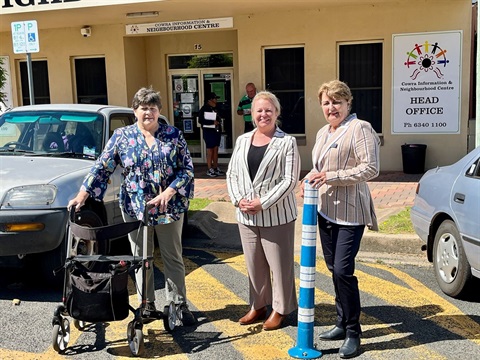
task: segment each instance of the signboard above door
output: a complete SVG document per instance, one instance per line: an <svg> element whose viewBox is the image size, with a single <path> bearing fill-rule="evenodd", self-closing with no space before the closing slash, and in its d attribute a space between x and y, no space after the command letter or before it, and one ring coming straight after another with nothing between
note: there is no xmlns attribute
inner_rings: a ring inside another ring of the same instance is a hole
<svg viewBox="0 0 480 360"><path fill-rule="evenodd" d="M186 20L166 22L139 24L126 24L126 34L129 35L152 34L159 33L182 32L190 31L213 30L231 28L233 28L233 17L228 17L226 18L203 19L191 20Z"/></svg>

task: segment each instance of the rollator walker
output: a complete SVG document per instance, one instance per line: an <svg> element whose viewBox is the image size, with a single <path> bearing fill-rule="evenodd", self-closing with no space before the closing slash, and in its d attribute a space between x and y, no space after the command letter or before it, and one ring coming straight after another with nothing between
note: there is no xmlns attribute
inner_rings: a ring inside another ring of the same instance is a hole
<svg viewBox="0 0 480 360"><path fill-rule="evenodd" d="M59 353L64 352L67 348L70 337L70 322L68 317L72 317L75 328L81 331L85 329L87 323L107 322L123 320L128 317L129 312L133 313L133 320L128 323L127 330L127 338L130 349L134 356L140 355L144 351L143 325L156 320L163 320L165 330L172 332L176 326L182 324L182 312L179 306L172 301L161 311L153 310L147 307L147 281L142 281L141 298L141 305L135 309L129 304L128 281L130 276L135 284L135 276L129 275L135 271L141 269L144 279L146 271L153 265L153 258L147 255L147 241L148 211L145 212L144 221L127 222L99 227L89 227L81 226L75 223L75 212L72 207L67 224L67 254L64 266L55 272L60 272L63 267L65 271L62 303L55 309L52 321L53 327L52 347ZM97 241L97 249L109 249L109 241L123 237L135 230L139 233L143 230L143 252L142 257L127 255L78 255L72 254L72 245L74 240Z"/></svg>

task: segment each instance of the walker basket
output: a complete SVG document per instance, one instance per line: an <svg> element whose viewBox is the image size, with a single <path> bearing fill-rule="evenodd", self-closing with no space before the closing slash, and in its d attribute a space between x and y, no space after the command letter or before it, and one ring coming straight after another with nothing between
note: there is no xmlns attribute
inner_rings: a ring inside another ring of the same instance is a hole
<svg viewBox="0 0 480 360"><path fill-rule="evenodd" d="M88 322L106 322L126 319L129 313L129 296L127 287L128 281L128 269L126 266L121 268L115 267L113 271L109 265L109 270L103 272L91 270L73 259L72 264L69 268L68 280L69 286L67 291L66 304L67 310L71 317L80 320Z"/></svg>

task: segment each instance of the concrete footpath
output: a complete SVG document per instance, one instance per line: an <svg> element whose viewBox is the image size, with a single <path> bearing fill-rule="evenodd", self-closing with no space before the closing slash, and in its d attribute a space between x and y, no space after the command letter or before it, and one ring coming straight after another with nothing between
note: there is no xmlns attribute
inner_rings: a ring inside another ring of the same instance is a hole
<svg viewBox="0 0 480 360"><path fill-rule="evenodd" d="M231 203L227 191L225 176L213 178L206 177L206 168L198 165L195 168L195 198L206 198L214 201L201 211L197 211L188 220L188 227L185 234L184 246L203 247L218 251L242 251L235 215L235 209ZM394 235L375 232L366 230L357 259L361 261L375 261L387 263L401 263L421 265L429 265L425 252L421 251L422 242L416 234ZM422 174L405 174L401 172L386 172L381 174L375 180L368 182L373 198L379 223L409 206L413 205L416 186ZM302 234L303 199L298 195L300 190L296 189L299 215L296 223L295 246L296 254L300 254ZM320 241L317 241L317 250L321 255Z"/></svg>

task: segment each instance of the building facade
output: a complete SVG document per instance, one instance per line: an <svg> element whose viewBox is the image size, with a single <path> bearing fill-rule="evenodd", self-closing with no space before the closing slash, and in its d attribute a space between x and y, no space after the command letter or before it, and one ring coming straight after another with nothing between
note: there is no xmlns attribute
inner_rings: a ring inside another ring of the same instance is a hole
<svg viewBox="0 0 480 360"><path fill-rule="evenodd" d="M236 138L244 131L243 118L236 113L237 103L245 93L245 84L254 82L258 90L269 89L279 97L282 105L282 129L297 137L302 160L302 170L311 168L311 153L317 130L325 124L316 91L323 82L338 78L348 83L354 94L353 107L359 118L370 121L381 137L381 171L402 171L402 144L427 144L425 169L453 163L474 147L473 140L475 81L473 72L474 46L472 4L471 0L369 0L316 0L301 2L259 0L255 1L140 0L135 2L120 0L2 0L0 16L0 56L8 73L6 91L9 107L29 104L33 96L33 103L99 103L129 106L135 91L142 86L152 86L162 94L164 115L184 132L195 162L205 162L205 151L196 115L207 94L213 91L219 96L219 108L223 120L220 162L227 163Z"/></svg>

